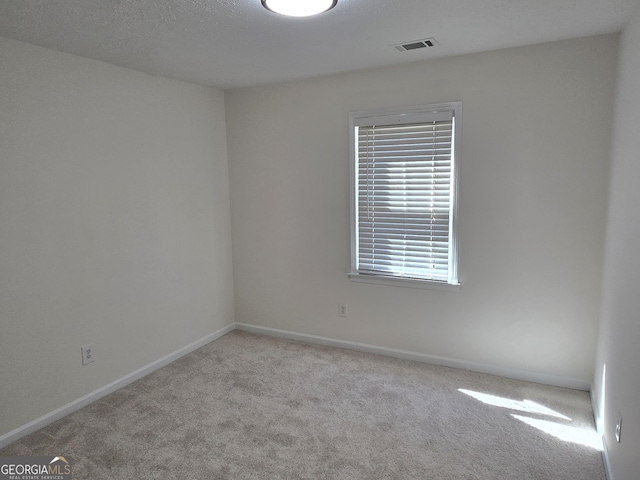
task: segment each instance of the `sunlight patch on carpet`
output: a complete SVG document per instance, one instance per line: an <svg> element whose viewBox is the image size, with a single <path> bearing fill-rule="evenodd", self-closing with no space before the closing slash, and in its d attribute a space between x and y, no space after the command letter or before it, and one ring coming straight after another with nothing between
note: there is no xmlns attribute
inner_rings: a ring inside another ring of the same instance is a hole
<svg viewBox="0 0 640 480"><path fill-rule="evenodd" d="M601 439L594 429L590 429L582 428L551 421L538 419L512 414L513 417L556 438L566 442L570 442L592 448L599 451L603 450Z"/></svg>
<svg viewBox="0 0 640 480"><path fill-rule="evenodd" d="M515 400L503 397L464 389L459 389L457 390L488 405L520 411L526 413L545 415L554 417L570 421L571 418L542 405L527 399L521 400Z"/></svg>

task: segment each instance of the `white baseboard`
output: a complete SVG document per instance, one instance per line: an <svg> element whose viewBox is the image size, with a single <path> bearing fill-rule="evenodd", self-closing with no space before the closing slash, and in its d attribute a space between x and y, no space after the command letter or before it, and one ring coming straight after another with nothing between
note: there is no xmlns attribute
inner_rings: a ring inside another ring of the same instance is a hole
<svg viewBox="0 0 640 480"><path fill-rule="evenodd" d="M0 449L37 430L96 401L105 396L163 367L185 355L223 336L236 328L235 324L231 324L145 366L132 372L125 376L99 388L67 404L5 434L0 437Z"/></svg>
<svg viewBox="0 0 640 480"><path fill-rule="evenodd" d="M602 454L604 465L605 472L607 480L614 480L613 474L612 472L610 460L605 436L603 434L602 439L603 450Z"/></svg>
<svg viewBox="0 0 640 480"><path fill-rule="evenodd" d="M613 476L612 472L606 443L606 439L603 432L603 420L600 414L600 407L594 393L594 386L592 385L590 389L590 396L594 420L597 432L601 439L602 445L602 457L607 480L613 480Z"/></svg>
<svg viewBox="0 0 640 480"><path fill-rule="evenodd" d="M342 348L394 357L402 359L456 368L521 380L573 389L588 391L591 383L581 379L543 374L481 364L390 348L282 330L240 323L233 323L213 333L120 378L28 423L0 436L0 449L37 430L61 418L74 412L180 358L236 329L253 333L302 341L308 343ZM605 446L604 457L608 480L612 480Z"/></svg>
<svg viewBox="0 0 640 480"><path fill-rule="evenodd" d="M592 384L589 390L591 405L595 424L598 434L602 435L603 431L602 426L602 419L600 413L600 407L595 395L594 390L594 385Z"/></svg>
<svg viewBox="0 0 640 480"><path fill-rule="evenodd" d="M236 328L248 332L302 341L308 343L330 346L372 353L431 364L462 369L520 380L578 390L589 391L591 384L589 380L545 374L476 363L391 348L335 339L260 326L240 323L236 323Z"/></svg>

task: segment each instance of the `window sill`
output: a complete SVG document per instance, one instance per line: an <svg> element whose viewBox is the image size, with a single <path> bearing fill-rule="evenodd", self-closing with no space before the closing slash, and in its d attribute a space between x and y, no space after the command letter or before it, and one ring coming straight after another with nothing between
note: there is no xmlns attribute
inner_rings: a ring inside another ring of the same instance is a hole
<svg viewBox="0 0 640 480"><path fill-rule="evenodd" d="M355 273L350 273L349 276L350 280L356 282L391 286L409 288L452 292L461 290L461 284L450 284L443 282L392 277L388 277L377 275L366 275Z"/></svg>

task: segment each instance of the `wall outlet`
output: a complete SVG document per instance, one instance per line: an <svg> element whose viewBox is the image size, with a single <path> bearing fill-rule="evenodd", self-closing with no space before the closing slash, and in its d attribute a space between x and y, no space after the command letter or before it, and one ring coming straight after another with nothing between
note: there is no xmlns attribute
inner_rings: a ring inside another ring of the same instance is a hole
<svg viewBox="0 0 640 480"><path fill-rule="evenodd" d="M344 318L348 317L348 306L345 304L340 304L338 310L339 316Z"/></svg>
<svg viewBox="0 0 640 480"><path fill-rule="evenodd" d="M615 433L615 437L617 442L620 443L621 441L621 421L622 423L621 417L616 424Z"/></svg>
<svg viewBox="0 0 640 480"><path fill-rule="evenodd" d="M88 364L94 362L95 358L95 354L93 344L88 344L86 345L81 347L82 357L82 364L83 366Z"/></svg>

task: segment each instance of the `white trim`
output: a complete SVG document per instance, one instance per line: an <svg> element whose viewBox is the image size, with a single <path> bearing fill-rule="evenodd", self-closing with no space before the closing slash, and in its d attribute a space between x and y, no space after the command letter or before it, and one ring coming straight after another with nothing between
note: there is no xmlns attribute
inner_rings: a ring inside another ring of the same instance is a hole
<svg viewBox="0 0 640 480"><path fill-rule="evenodd" d="M365 275L357 273L349 273L348 276L351 281L362 283L392 286L419 289L423 289L439 291L460 291L461 287L459 283L455 284L451 284L444 282L439 282L398 277L390 277L378 275Z"/></svg>
<svg viewBox="0 0 640 480"><path fill-rule="evenodd" d="M602 419L600 413L600 406L596 398L595 393L595 387L593 382L590 387L589 392L594 421L596 428L598 434L603 435L603 428Z"/></svg>
<svg viewBox="0 0 640 480"><path fill-rule="evenodd" d="M604 422L603 415L601 415L601 408L596 397L594 385L592 383L590 390L590 397L593 413L594 420L597 432L601 436L602 448L602 457L607 480L613 480L613 475L607 447L606 438L604 434Z"/></svg>
<svg viewBox="0 0 640 480"><path fill-rule="evenodd" d="M444 121L451 121L454 115L455 106L452 103L435 106L424 106L414 107L410 109L401 107L395 109L381 110L370 112L352 112L353 126L364 127L368 127L380 124L389 125L403 125L417 123Z"/></svg>
<svg viewBox="0 0 640 480"><path fill-rule="evenodd" d="M614 479L611 467L606 440L606 436L602 435L602 442L603 448L602 455L604 466L604 468L607 480L614 480Z"/></svg>
<svg viewBox="0 0 640 480"><path fill-rule="evenodd" d="M236 328L243 331L277 337L291 339L313 344L336 347L388 356L402 359L443 366L456 368L520 380L584 391L589 391L591 382L583 379L539 373L488 365L442 357L423 354L415 352L336 339L253 325L236 323Z"/></svg>
<svg viewBox="0 0 640 480"><path fill-rule="evenodd" d="M61 418L74 412L155 371L236 329L253 333L296 340L312 344L323 345L376 354L425 363L474 371L499 376L572 389L588 391L590 383L581 379L544 374L481 364L397 349L335 339L260 326L238 323L233 323L213 333L122 377L5 434L0 436L0 449L26 436ZM608 480L613 480L605 442L603 437L603 456Z"/></svg>
<svg viewBox="0 0 640 480"><path fill-rule="evenodd" d="M163 367L185 355L227 334L236 328L237 324L233 323L157 360L87 394L67 404L5 434L0 437L0 449L35 431L40 429L57 420L76 411L137 380Z"/></svg>
<svg viewBox="0 0 640 480"><path fill-rule="evenodd" d="M350 112L350 119L353 123L353 126L373 125L382 118L387 120L392 117L397 117L397 123L405 123L416 122L415 117L423 118L428 115L435 116L437 120L441 120L440 116L444 113L447 119L451 119L455 113L460 113L455 109L463 103L459 100L454 101L432 104L405 106L375 109L362 111ZM408 122L402 122L402 118L413 118Z"/></svg>

